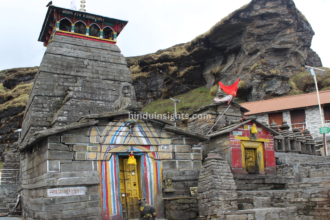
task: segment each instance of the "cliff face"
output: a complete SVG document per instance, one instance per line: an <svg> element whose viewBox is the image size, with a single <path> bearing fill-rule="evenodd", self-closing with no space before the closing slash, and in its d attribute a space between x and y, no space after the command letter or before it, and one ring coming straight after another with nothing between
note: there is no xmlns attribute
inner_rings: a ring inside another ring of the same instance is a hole
<svg viewBox="0 0 330 220"><path fill-rule="evenodd" d="M165 50L161 50L144 56L127 58L133 78L138 101L147 104L160 98L167 98L181 94L204 85L209 88L221 80L225 84L230 84L241 78L238 94L239 98L249 101L261 100L269 97L287 94L293 89L289 82L290 77L300 73L305 65L322 67L321 58L310 48L314 31L304 16L296 7L292 0L252 0L251 3L235 11L223 19L207 32L197 37L192 41L188 43L174 46Z"/></svg>
<svg viewBox="0 0 330 220"><path fill-rule="evenodd" d="M24 111L29 95L34 77L38 70L38 67L33 67L31 68L17 68L0 71L0 160L4 160L5 156L2 153L9 150L13 143L17 141L19 137L19 133L14 131L22 127L22 123L23 119ZM9 166L10 163L5 163L3 168L11 169L18 167ZM12 153L6 155L7 160L12 160Z"/></svg>

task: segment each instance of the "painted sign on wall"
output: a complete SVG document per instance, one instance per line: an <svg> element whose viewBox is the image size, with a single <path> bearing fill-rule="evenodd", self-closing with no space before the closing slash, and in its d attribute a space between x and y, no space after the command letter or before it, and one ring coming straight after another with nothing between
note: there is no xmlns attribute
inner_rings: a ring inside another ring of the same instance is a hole
<svg viewBox="0 0 330 220"><path fill-rule="evenodd" d="M242 131L233 131L233 135L236 136L242 136Z"/></svg>
<svg viewBox="0 0 330 220"><path fill-rule="evenodd" d="M87 189L87 187L71 187L69 188L56 188L48 189L47 192L48 197L52 197L67 196L84 195L86 195Z"/></svg>

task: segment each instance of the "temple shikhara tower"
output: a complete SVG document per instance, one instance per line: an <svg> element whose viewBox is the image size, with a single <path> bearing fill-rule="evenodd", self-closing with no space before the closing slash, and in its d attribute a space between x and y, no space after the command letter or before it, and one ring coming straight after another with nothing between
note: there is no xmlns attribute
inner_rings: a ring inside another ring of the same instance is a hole
<svg viewBox="0 0 330 220"><path fill-rule="evenodd" d="M29 98L24 118L22 137L23 141L27 140L34 132L58 125L63 125L76 121L80 118L88 114L94 114L114 110L114 103L118 98L120 94L118 93L124 85L131 86L132 79L124 57L121 54L119 49L116 45L117 38L128 22L120 20L84 12L66 9L50 5L47 12L40 34L39 39L47 48L38 72L36 76L34 85ZM135 101L134 89L131 89L132 93L130 95L131 100Z"/></svg>
<svg viewBox="0 0 330 220"><path fill-rule="evenodd" d="M198 176L202 158L200 142L208 139L206 136L192 133L172 126L169 122L160 119L144 118L131 119L128 115L132 113L138 115L141 111L137 104L131 76L125 59L116 45L117 39L128 22L112 18L96 15L82 11L71 10L49 5L39 38L47 48L34 82L25 113L19 148L20 152L21 196L23 216L28 219L98 219L108 220L135 219L140 217L141 208L138 201L141 197L142 205L148 204L154 207L150 214L145 208L142 214L146 216L150 215L161 219L165 217L165 206L177 201L172 201L172 197L190 198L190 187L198 187ZM130 153L137 159L135 164L127 164ZM175 178L175 184L166 184L167 192L163 184L166 177L169 183ZM191 200L187 200L184 204L192 203L196 210L196 197ZM195 211L191 216L197 216ZM189 180L188 186L185 180ZM184 210L182 215L186 215Z"/></svg>

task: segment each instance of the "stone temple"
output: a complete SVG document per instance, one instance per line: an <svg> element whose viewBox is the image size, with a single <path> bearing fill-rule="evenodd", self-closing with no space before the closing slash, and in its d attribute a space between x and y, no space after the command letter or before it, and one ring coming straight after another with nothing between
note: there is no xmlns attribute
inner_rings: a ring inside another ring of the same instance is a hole
<svg viewBox="0 0 330 220"><path fill-rule="evenodd" d="M124 85L131 87L132 79L124 57L120 54L120 50L116 45L116 39L127 23L126 21L94 15L87 13L74 11L56 7L51 5L48 9L44 23L39 37L39 41L43 42L47 48L38 72L35 78L35 82L31 92L25 113L22 131L22 137L23 141L27 140L34 132L59 125L63 125L74 122L85 115L112 111L116 108L114 104L120 95L118 91L120 91ZM131 89L130 99L134 102L135 98L134 89Z"/></svg>
<svg viewBox="0 0 330 220"><path fill-rule="evenodd" d="M280 129L257 122L255 117L244 117L249 110L234 102L228 106L224 103L214 103L206 106L190 115L187 130L174 126L170 121L144 114L136 100L131 76L125 60L116 44L117 40L127 21L62 8L51 5L48 9L39 39L47 48L34 83L25 113L21 137L18 146L20 157L20 185L15 195L19 195L19 206L15 206L13 211L21 210L23 219L85 219L120 220L149 218L145 208L139 205L139 198L155 208L153 213L156 219L191 220L202 220L217 219L222 220L329 219L330 166L329 157L317 156L315 142L308 132L292 131L284 121ZM136 164L128 164L128 158L132 154L136 160ZM14 194L5 190L0 196Z"/></svg>

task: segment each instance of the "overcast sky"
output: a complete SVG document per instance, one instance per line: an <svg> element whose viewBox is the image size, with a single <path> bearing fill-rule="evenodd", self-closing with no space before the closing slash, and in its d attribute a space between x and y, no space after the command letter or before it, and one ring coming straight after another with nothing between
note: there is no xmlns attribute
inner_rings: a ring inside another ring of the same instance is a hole
<svg viewBox="0 0 330 220"><path fill-rule="evenodd" d="M239 7L250 2L250 0L115 0L86 0L86 8L88 12L129 21L124 30L118 38L118 45L125 56L133 56L142 55L155 52L160 49L164 49L176 44L188 42L208 30L217 22ZM11 68L24 67L39 66L45 50L43 43L37 41L45 15L47 11L46 5L50 0L2 0L0 8L1 29L0 42L0 70ZM330 0L295 0L296 5L300 11L304 14L311 24L316 34L313 39L312 47L320 56L325 67L330 67L330 51L329 36L330 38L329 18ZM57 6L69 8L71 0L53 0L53 4ZM75 0L78 8L81 1Z"/></svg>

